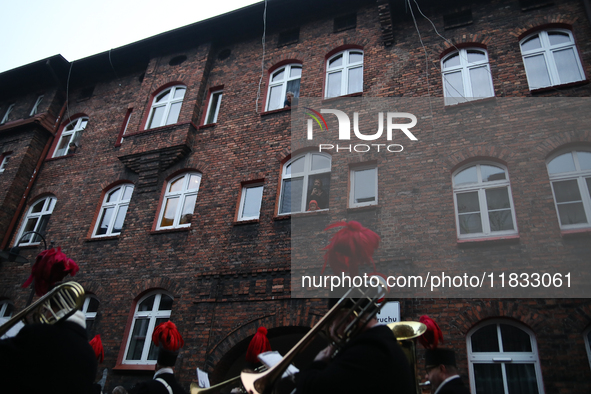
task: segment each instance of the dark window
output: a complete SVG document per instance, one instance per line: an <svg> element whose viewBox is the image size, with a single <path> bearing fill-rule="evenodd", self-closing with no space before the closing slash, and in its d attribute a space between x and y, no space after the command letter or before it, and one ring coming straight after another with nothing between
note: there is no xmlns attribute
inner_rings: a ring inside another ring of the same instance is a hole
<svg viewBox="0 0 591 394"><path fill-rule="evenodd" d="M352 13L345 15L341 16L334 19L334 31L337 32L345 30L352 29L356 28L356 13Z"/></svg>
<svg viewBox="0 0 591 394"><path fill-rule="evenodd" d="M188 57L184 55L180 55L173 58L169 61L169 65L172 66L176 66L182 64L187 58Z"/></svg>
<svg viewBox="0 0 591 394"><path fill-rule="evenodd" d="M444 16L444 28L449 29L464 26L473 23L472 14L471 8L467 10L461 11L449 14Z"/></svg>
<svg viewBox="0 0 591 394"><path fill-rule="evenodd" d="M278 42L278 47L283 46L294 43L297 43L299 39L299 27L294 29L289 30L279 33Z"/></svg>

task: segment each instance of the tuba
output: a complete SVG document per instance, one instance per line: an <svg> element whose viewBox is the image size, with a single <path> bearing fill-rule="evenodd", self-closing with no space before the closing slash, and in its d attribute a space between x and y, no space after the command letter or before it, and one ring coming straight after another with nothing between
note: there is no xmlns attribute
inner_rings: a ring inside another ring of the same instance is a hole
<svg viewBox="0 0 591 394"><path fill-rule="evenodd" d="M85 293L83 287L76 282L71 281L62 284L56 287L29 306L18 313L0 327L0 336L3 335L21 320L28 320L32 323L38 323L53 324L62 319L66 319L82 307Z"/></svg>
<svg viewBox="0 0 591 394"><path fill-rule="evenodd" d="M426 384L418 382L416 351L416 346L415 339L423 334L427 328L425 324L419 322L409 321L402 322L389 323L388 326L393 332L411 367L412 375L412 379L414 383L416 394L420 394L422 392L419 386L423 386Z"/></svg>

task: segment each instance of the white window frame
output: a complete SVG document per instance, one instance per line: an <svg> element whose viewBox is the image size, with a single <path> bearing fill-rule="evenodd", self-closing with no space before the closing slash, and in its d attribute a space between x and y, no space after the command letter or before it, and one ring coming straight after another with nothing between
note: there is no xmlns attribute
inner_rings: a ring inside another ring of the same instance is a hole
<svg viewBox="0 0 591 394"><path fill-rule="evenodd" d="M287 92L287 84L292 81L299 80L301 85L301 79L303 71L302 64L295 63L286 65L275 70L269 75L269 85L267 95L266 111L270 111L279 109L284 108L284 103L286 99ZM281 86L281 94L280 96L282 99L279 107L275 108L271 108L271 90L275 87ZM294 77L290 77L292 68L300 68L300 76ZM273 76L279 73L280 71L284 71L284 78L281 80L273 81ZM298 92L294 92L294 98L299 97L299 89Z"/></svg>
<svg viewBox="0 0 591 394"><path fill-rule="evenodd" d="M120 234L120 232L114 232L114 225L117 217L121 209L127 209L134 190L134 185L130 183L125 183L127 184L118 185L110 189L105 193L99 214L96 221L92 237L94 238L111 236ZM105 234L97 234L99 229L104 212L109 208L113 208L112 214L108 224L107 231ZM119 189L120 191L117 200L107 202L108 197ZM123 199L129 189L131 189L131 194L129 195L129 199ZM127 212L126 212L123 218L124 222Z"/></svg>
<svg viewBox="0 0 591 394"><path fill-rule="evenodd" d="M534 333L526 327L508 319L492 319L476 326L470 330L466 338L467 346L471 392L477 394L476 388L474 368L475 364L502 364L503 383L505 394L508 393L505 364L533 364L535 371L539 394L544 394L544 388L537 344ZM529 335L532 352L503 352L500 324L509 325L519 329ZM497 339L500 352L472 352L472 335L481 329L490 325L496 325L497 331Z"/></svg>
<svg viewBox="0 0 591 394"><path fill-rule="evenodd" d="M86 325L87 331L89 327L88 321L90 320L95 321L98 312L97 311L91 312L93 311L89 312L88 310L91 300L96 300L99 304L100 307L100 302L96 296L92 295L86 295L85 298L83 305L81 309L82 313L85 315L85 319L87 323ZM98 311L98 307L97 305L97 309Z"/></svg>
<svg viewBox="0 0 591 394"><path fill-rule="evenodd" d="M89 117L81 117L72 121L63 127L61 135L57 145L54 152L53 157L60 157L68 155L69 147L70 144L73 143L77 144L83 131L86 127L89 121ZM60 149L60 146L64 146L65 147ZM71 125L72 129L68 130Z"/></svg>
<svg viewBox="0 0 591 394"><path fill-rule="evenodd" d="M151 365L156 364L157 360L149 360L148 358L150 347L152 343L152 335L156 326L156 319L165 319L169 320L171 315L171 310L166 310L160 311L158 310L162 296L163 295L172 298L174 304L174 297L169 293L161 291L157 291L155 292L151 292L142 297L136 304L132 322L127 339L122 364L143 365ZM148 327L145 338L141 358L138 360L127 360L129 350L133 337L134 328L136 324L140 320L148 319ZM142 302L153 295L155 295L154 303L151 311L140 311L138 310Z"/></svg>
<svg viewBox="0 0 591 394"><path fill-rule="evenodd" d="M36 115L38 110L38 108L42 101L44 97L44 95L39 95L29 115L30 116Z"/></svg>
<svg viewBox="0 0 591 394"><path fill-rule="evenodd" d="M262 198L264 191L264 183L252 183L254 184L243 185L242 188L239 209L238 217L238 221L258 220L260 216L260 211L262 204ZM258 212L256 216L244 216L244 207L246 202L247 194L248 189L254 189L256 188L261 188L261 196L258 202L258 208L259 206Z"/></svg>
<svg viewBox="0 0 591 394"><path fill-rule="evenodd" d="M9 306L13 306L14 309L14 307L13 303L8 300L1 300L0 303L0 318L9 318L12 316L12 312L11 311L8 315L6 311L7 310Z"/></svg>
<svg viewBox="0 0 591 394"><path fill-rule="evenodd" d="M591 369L591 327L590 325L583 333L585 345L586 350L590 367Z"/></svg>
<svg viewBox="0 0 591 394"><path fill-rule="evenodd" d="M36 200L33 204L31 204L27 213L22 223L16 242L20 241L19 246L32 245L37 245L41 242L41 238L36 234L29 234L28 240L21 240L21 238L26 231L25 231L26 226L29 220L36 219L35 225L33 229L28 231L35 231L41 233L45 230L45 227L41 228L43 221L42 219L47 218L44 225L46 226L51 217L53 211L55 207L57 200L53 195ZM42 210L39 212L32 212L34 207L41 202L43 202Z"/></svg>
<svg viewBox="0 0 591 394"><path fill-rule="evenodd" d="M350 207L360 207L374 205L378 205L378 170L377 165L372 165L362 166L351 168L350 175L350 186L349 197L350 195L349 204ZM356 198L355 193L356 178L355 177L357 172L364 171L368 170L374 170L374 188L373 193L374 197L374 201L360 202L355 202Z"/></svg>
<svg viewBox="0 0 591 394"><path fill-rule="evenodd" d="M571 149L566 151L561 151L557 154L553 155L547 162L547 167L553 198L558 220L561 230L571 230L591 227L591 197L586 183L586 179L591 177L591 169L586 170L582 170L578 156L578 152L591 153L591 152L580 149ZM570 224L562 224L554 187L554 182L559 181L569 181L574 179L577 183L587 222L588 223ZM571 154L575 165L575 171L551 174L548 165L555 159L566 154Z"/></svg>
<svg viewBox="0 0 591 394"><path fill-rule="evenodd" d="M5 154L2 156L2 160L0 164L0 173L4 172L12 154L8 153L9 154Z"/></svg>
<svg viewBox="0 0 591 394"><path fill-rule="evenodd" d="M355 93L363 92L363 79L364 57L364 51L360 49L348 49L335 54L329 58L326 62L325 89L325 98L337 97ZM349 70L360 67L361 67L361 83L362 89L357 92L348 92L349 76ZM329 74L341 72L341 91L339 95L333 96L329 96ZM343 62L341 66L329 67L331 60L341 55L343 56ZM355 62L351 63L349 60L351 53L360 53L363 59L359 62Z"/></svg>
<svg viewBox="0 0 591 394"><path fill-rule="evenodd" d="M452 105L473 100L477 100L490 97L494 97L494 88L490 68L488 54L486 50L482 48L474 47L476 48L462 48L447 55L441 59L442 81L445 100L445 105ZM484 68L489 76L488 83L491 94L487 96L478 97L474 97L473 85L471 80L470 71L479 68ZM447 81L446 76L460 71L462 77L463 91L459 92ZM468 61L468 51L475 51L485 55L484 60L472 62ZM445 62L455 56L459 56L460 64L455 66L445 66Z"/></svg>
<svg viewBox="0 0 591 394"><path fill-rule="evenodd" d="M182 109L182 103L186 94L187 87L183 85L178 85L163 90L154 96L145 127L146 130L178 123L178 115L174 122L168 122L168 118L172 106L177 103L181 103L181 108L179 108L179 116ZM164 112L160 121L159 124L153 124L153 117L155 110L164 106ZM175 98L174 97L178 89L184 89L184 93L181 97ZM169 98L163 101L157 102L158 98L166 95L168 92Z"/></svg>
<svg viewBox="0 0 591 394"><path fill-rule="evenodd" d="M11 104L10 104L5 113L0 124L4 124L8 121L10 113L11 113L15 105L15 103Z"/></svg>
<svg viewBox="0 0 591 394"><path fill-rule="evenodd" d="M452 174L452 179L454 198L454 204L457 232L458 239L473 239L512 235L518 234L515 209L512 196L512 192L508 170L505 166L495 162L479 162L475 163L471 163L461 167ZM486 190L501 188L506 186L510 205L511 216L514 229L510 230L492 231L488 215L488 210L486 196ZM478 192L479 209L482 231L481 233L475 233L461 234L460 222L457 198L458 194L466 193L467 192ZM487 165L496 167L505 171L505 180L482 182L481 165ZM461 172L472 167L476 167L477 175L477 182L473 183L464 184L457 186L455 184L455 176Z"/></svg>
<svg viewBox="0 0 591 394"><path fill-rule="evenodd" d="M311 176L322 174L331 173L332 167L332 158L329 154L314 152L307 152L307 153L299 155L291 159L284 164L282 169L281 188L279 202L279 210L278 208L279 215L288 215L294 213L302 213L307 211L307 197L308 183ZM302 193L303 193L301 206L299 211L282 212L283 207L284 181L289 179L298 178L303 177ZM330 168L327 172L325 169L315 170L311 170L312 158L315 154L327 158L330 162ZM304 157L304 171L299 173L294 173L286 174L287 167L299 159ZM328 210L328 208L318 210Z"/></svg>
<svg viewBox="0 0 591 394"><path fill-rule="evenodd" d="M195 201L196 201L201 181L202 174L197 172L187 172L175 177L167 182L165 195L164 195L158 218L157 226L157 230L164 229L190 227L192 223L180 223L181 219L181 215L185 203L188 197L195 196ZM175 213L172 226L161 226L162 221L168 201L177 197L179 202L175 209ZM179 191L171 192L170 189L171 185L181 178L185 178L183 182L182 189ZM197 176L198 178L197 187L192 189L188 189L191 176ZM190 214L192 215L194 212L195 205L192 205Z"/></svg>
<svg viewBox="0 0 591 394"><path fill-rule="evenodd" d="M209 95L208 106L205 119L204 125L213 124L217 123L217 120L223 96L223 89L219 89L221 90L211 91ZM219 96L216 103L215 107L212 107L213 101L213 97L217 95ZM211 117L211 121L209 121L210 119Z"/></svg>
<svg viewBox="0 0 591 394"><path fill-rule="evenodd" d="M551 86L556 86L581 81L585 79L585 75L573 35L571 31L564 29L549 29L536 32L529 35L520 41L520 47L524 66L530 91ZM562 51L568 49L572 49L580 76L580 80L570 81L561 82L556 63L553 54L555 52ZM526 58L543 55L550 82L550 85L538 86L533 86L534 81L531 80L531 72L528 72L526 64ZM570 37L570 42L551 45L548 34L553 32L566 34ZM541 47L525 51L523 49L523 44L536 35L539 36Z"/></svg>

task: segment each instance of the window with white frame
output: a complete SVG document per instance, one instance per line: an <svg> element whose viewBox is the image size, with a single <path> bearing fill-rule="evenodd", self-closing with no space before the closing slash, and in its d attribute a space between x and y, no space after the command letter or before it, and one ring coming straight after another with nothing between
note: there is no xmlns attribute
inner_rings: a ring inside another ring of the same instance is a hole
<svg viewBox="0 0 591 394"><path fill-rule="evenodd" d="M377 167L374 165L371 166L357 167L351 169L350 178L350 190L349 194L350 196L349 207L358 207L378 204L377 203L378 177Z"/></svg>
<svg viewBox="0 0 591 394"><path fill-rule="evenodd" d="M211 91L210 94L207 112L206 119L204 124L210 124L217 123L217 120L221 104L223 94L223 90Z"/></svg>
<svg viewBox="0 0 591 394"><path fill-rule="evenodd" d="M328 209L331 171L331 156L326 154L310 152L295 157L284 164L282 172L282 180L279 211L279 214L287 214L307 211L312 200L316 201L318 209Z"/></svg>
<svg viewBox="0 0 591 394"><path fill-rule="evenodd" d="M87 295L85 298L82 309L83 314L84 312L86 323L86 329L88 338L94 337L94 325L96 318L99 305L99 300L95 296L91 295Z"/></svg>
<svg viewBox="0 0 591 394"><path fill-rule="evenodd" d="M36 115L38 111L38 108L42 101L44 97L44 95L40 95L37 99L29 115L30 116Z"/></svg>
<svg viewBox="0 0 591 394"><path fill-rule="evenodd" d="M86 117L82 117L72 121L63 128L60 138L55 151L53 157L59 157L75 153L76 150L83 131L86 127L88 123L89 119Z"/></svg>
<svg viewBox="0 0 591 394"><path fill-rule="evenodd" d="M263 190L264 188L262 184L249 184L242 187L242 188L239 212L238 215L238 220L241 221L259 219L262 200Z"/></svg>
<svg viewBox="0 0 591 394"><path fill-rule="evenodd" d="M290 64L276 70L270 75L269 82L269 87L267 97L267 111L269 111L291 106L296 99L300 96L300 84L302 73L302 66L299 64ZM293 93L292 101L288 105L287 98L287 93L289 92Z"/></svg>
<svg viewBox="0 0 591 394"><path fill-rule="evenodd" d="M0 164L0 173L4 172L6 168L11 157L11 155L10 153L6 153L8 154L0 155L1 159L2 157Z"/></svg>
<svg viewBox="0 0 591 394"><path fill-rule="evenodd" d="M155 96L148 116L148 120L145 128L148 129L164 126L177 123L186 90L186 86L174 86L163 91Z"/></svg>
<svg viewBox="0 0 591 394"><path fill-rule="evenodd" d="M157 359L158 351L151 340L154 329L160 324L169 321L173 303L173 299L170 295L160 292L155 293L151 293L141 299L137 304L134 314L131 328L125 351L124 364L155 364Z"/></svg>
<svg viewBox="0 0 591 394"><path fill-rule="evenodd" d="M14 310L14 306L10 301L6 300L2 300L1 302L0 300L0 318L10 318L12 315Z"/></svg>
<svg viewBox="0 0 591 394"><path fill-rule="evenodd" d="M520 43L521 51L526 71L527 78L530 90L559 85L584 80L584 73L572 33L570 31L561 29L557 30L552 29L538 32L523 39Z"/></svg>
<svg viewBox="0 0 591 394"><path fill-rule="evenodd" d="M495 96L488 59L487 51L479 48L470 48L468 49L461 49L446 56L441 60L444 96L446 105L451 105L472 100Z"/></svg>
<svg viewBox="0 0 591 394"><path fill-rule="evenodd" d="M0 124L5 124L9 119L9 117L15 105L14 103L9 105L1 121L0 120Z"/></svg>
<svg viewBox="0 0 591 394"><path fill-rule="evenodd" d="M186 173L168 182L159 217L157 229L189 227L191 225L191 221L195 206L201 179L201 174L197 173Z"/></svg>
<svg viewBox="0 0 591 394"><path fill-rule="evenodd" d="M590 366L591 368L591 326L584 331L584 337L585 345L587 353Z"/></svg>
<svg viewBox="0 0 591 394"><path fill-rule="evenodd" d="M468 333L467 340L471 392L475 394L508 394L512 393L533 394L543 394L544 390L536 341L534 335L528 328L507 319L500 319L486 322L477 326Z"/></svg>
<svg viewBox="0 0 591 394"><path fill-rule="evenodd" d="M118 235L122 229L129 204L134 188L133 184L126 184L117 186L106 193L102 205L99 217L96 223L93 235L95 237Z"/></svg>
<svg viewBox="0 0 591 394"><path fill-rule="evenodd" d="M565 230L590 227L591 223L591 151L583 151L573 150L568 152L559 154L551 159L547 164L548 171L553 193L555 205L561 229Z"/></svg>
<svg viewBox="0 0 591 394"><path fill-rule="evenodd" d="M19 246L25 245L38 244L43 239L37 234L33 233L25 234L30 231L34 231L43 235L57 201L55 197L45 197L35 202L29 209L25 218L24 223L17 239L20 240Z"/></svg>
<svg viewBox="0 0 591 394"><path fill-rule="evenodd" d="M335 55L328 59L326 67L327 72L326 77L325 97L327 98L340 96L364 91L363 90L363 51L355 49L346 50Z"/></svg>
<svg viewBox="0 0 591 394"><path fill-rule="evenodd" d="M508 172L503 166L495 163L481 163L461 168L453 174L453 184L457 226L457 234L460 239L517 234L517 230Z"/></svg>

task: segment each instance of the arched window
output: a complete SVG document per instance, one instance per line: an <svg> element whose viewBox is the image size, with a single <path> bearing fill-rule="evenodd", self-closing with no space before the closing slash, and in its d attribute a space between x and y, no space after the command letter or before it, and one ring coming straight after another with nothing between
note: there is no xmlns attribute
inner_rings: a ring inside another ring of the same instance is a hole
<svg viewBox="0 0 591 394"><path fill-rule="evenodd" d="M42 239L39 235L32 233L26 234L23 238L23 234L29 231L34 231L44 235L47 225L57 201L55 197L45 197L35 202L29 209L25 218L24 223L18 236L17 241L20 240L19 245L30 245L39 243Z"/></svg>
<svg viewBox="0 0 591 394"><path fill-rule="evenodd" d="M591 152L577 150L573 150L568 152L560 154L554 157L547 163L547 167L554 197L555 206L557 211L561 229L573 229L589 227L591 222Z"/></svg>
<svg viewBox="0 0 591 394"><path fill-rule="evenodd" d="M161 92L154 97L145 129L149 129L177 123L186 89L186 86L174 86Z"/></svg>
<svg viewBox="0 0 591 394"><path fill-rule="evenodd" d="M463 167L454 173L453 178L454 199L456 211L457 233L459 238L474 238L512 234L517 234L514 208L511 193L511 189L507 170L499 164L493 163L482 163L480 164L472 164L467 167Z"/></svg>
<svg viewBox="0 0 591 394"><path fill-rule="evenodd" d="M326 78L325 97L327 98L340 96L364 91L363 90L363 51L356 49L350 49L337 54L328 59L326 66L327 73Z"/></svg>
<svg viewBox="0 0 591 394"><path fill-rule="evenodd" d="M61 134L60 138L54 153L53 157L59 157L75 153L76 150L83 131L86 127L90 118L85 117L81 117L77 119L72 121L63 128Z"/></svg>
<svg viewBox="0 0 591 394"><path fill-rule="evenodd" d="M104 197L100 213L93 233L93 237L110 236L119 234L122 229L128 207L134 188L133 184L123 184L115 187L107 192Z"/></svg>
<svg viewBox="0 0 591 394"><path fill-rule="evenodd" d="M173 301L173 297L163 292L152 292L141 299L137 304L134 314L131 328L125 351L124 364L154 364L157 359L157 351L151 339L154 328L160 324L169 320L171 313Z"/></svg>
<svg viewBox="0 0 591 394"><path fill-rule="evenodd" d="M291 64L282 67L276 70L270 75L269 82L269 87L267 97L267 111L283 108L291 105L286 105L286 96L288 92L293 93L293 98L298 98L300 94L300 82L302 74L302 66L299 64Z"/></svg>
<svg viewBox="0 0 591 394"><path fill-rule="evenodd" d="M82 309L81 309L85 316L86 322L86 329L88 338L91 339L94 337L94 325L96 318L99 305L99 299L92 295L86 295L83 305Z"/></svg>
<svg viewBox="0 0 591 394"><path fill-rule="evenodd" d="M310 152L305 154L296 156L283 165L279 214L285 214L301 212L308 210L310 200L316 200L319 209L328 209L330 184L331 156L326 154Z"/></svg>
<svg viewBox="0 0 591 394"><path fill-rule="evenodd" d="M479 325L469 332L467 340L471 392L475 394L508 394L512 393L533 394L544 394L537 345L533 333L525 327L507 319L489 321Z"/></svg>
<svg viewBox="0 0 591 394"><path fill-rule="evenodd" d="M584 80L584 73L571 31L561 29L557 30L542 30L525 38L520 43L521 51L526 71L527 78L530 90Z"/></svg>
<svg viewBox="0 0 591 394"><path fill-rule="evenodd" d="M443 88L446 105L455 104L475 99L490 97L494 96L494 91L488 59L487 51L479 48L472 48L468 49L461 49L446 56L441 60L441 64L443 80Z"/></svg>
<svg viewBox="0 0 591 394"><path fill-rule="evenodd" d="M186 227L190 226L192 217L194 210L201 179L201 174L196 173L187 173L176 177L167 183L166 190L163 200L158 222L157 229L174 228Z"/></svg>

